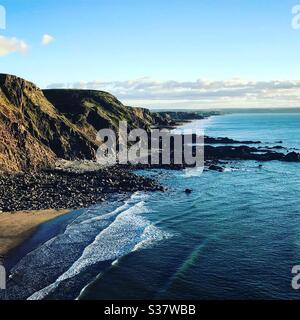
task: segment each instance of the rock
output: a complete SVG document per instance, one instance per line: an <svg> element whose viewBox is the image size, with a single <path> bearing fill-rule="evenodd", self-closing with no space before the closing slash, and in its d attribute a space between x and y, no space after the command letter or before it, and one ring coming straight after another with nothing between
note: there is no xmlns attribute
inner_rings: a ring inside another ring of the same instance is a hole
<svg viewBox="0 0 300 320"><path fill-rule="evenodd" d="M243 141L234 140L227 137L223 138L224 137L217 137L217 138L205 136L204 139L206 144L261 144L261 141L253 141L249 140Z"/></svg>
<svg viewBox="0 0 300 320"><path fill-rule="evenodd" d="M220 166L216 165L210 165L208 169L213 171L224 172L224 168Z"/></svg>
<svg viewBox="0 0 300 320"><path fill-rule="evenodd" d="M259 148L252 147L246 146L220 146L214 147L206 144L205 149L204 157L205 155L205 161L212 160L245 160L268 161L272 161L276 160L279 161L283 161L298 162L300 157L300 153L292 152L287 155L284 153L267 150L263 150Z"/></svg>
<svg viewBox="0 0 300 320"><path fill-rule="evenodd" d="M286 150L286 149L285 147L276 145L277 146L267 147L259 147L260 151L264 152L268 152L268 151L273 149L276 150Z"/></svg>
<svg viewBox="0 0 300 320"><path fill-rule="evenodd" d="M111 193L115 193L143 191L163 191L163 187L157 182L151 179L133 174L127 169L119 167L113 167L108 170L100 170L87 173L82 173L59 170L50 170L32 174L28 173L20 174L5 174L0 176L0 208L3 212L29 210L40 210L52 208L71 208L88 207L97 203L105 201L106 195Z"/></svg>
<svg viewBox="0 0 300 320"><path fill-rule="evenodd" d="M284 158L285 161L290 162L299 162L300 160L300 154L295 152L291 152L287 154Z"/></svg>

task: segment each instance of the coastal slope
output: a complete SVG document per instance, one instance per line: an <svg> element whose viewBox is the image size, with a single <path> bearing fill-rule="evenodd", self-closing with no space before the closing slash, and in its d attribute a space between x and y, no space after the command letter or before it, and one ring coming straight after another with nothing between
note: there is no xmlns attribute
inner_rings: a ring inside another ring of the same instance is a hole
<svg viewBox="0 0 300 320"><path fill-rule="evenodd" d="M44 94L49 101L54 105L57 110L69 120L72 124L78 128L92 141L94 141L97 133L100 129L107 128L118 129L119 121L126 121L130 129L139 128L149 128L153 122L153 118L148 110L140 108L134 108L123 105L118 99L109 93L101 91L90 90L62 89L58 89L56 90L43 90Z"/></svg>
<svg viewBox="0 0 300 320"><path fill-rule="evenodd" d="M202 119L203 115L195 113L173 112L157 113L151 112L147 109L126 106L110 93L102 91L90 90L62 89L42 90L32 83L16 76L4 74L0 74L0 171L18 172L33 171L52 167L57 159L76 160L94 160L99 143L96 138L98 130L106 128L118 130L120 121L126 121L129 129L142 128L149 131L151 127L174 127L180 121L193 118Z"/></svg>
<svg viewBox="0 0 300 320"><path fill-rule="evenodd" d="M16 172L30 170L36 170L47 167L52 165L57 157L67 158L65 159L82 158L92 159L94 155L95 144L87 139L85 135L65 117L57 111L53 105L47 100L42 91L32 83L20 78L13 76L0 73L0 171L12 171Z"/></svg>
<svg viewBox="0 0 300 320"><path fill-rule="evenodd" d="M140 108L133 108L125 106L111 94L102 91L80 90L47 90L43 91L31 82L12 75L0 74L0 171L20 172L25 171L34 171L52 166L57 158L70 160L81 159L93 160L98 146L96 139L97 131L103 128L117 128L119 121L124 120L128 122L129 129L138 128L148 128L154 123L163 119L158 115L152 115L148 110Z"/></svg>

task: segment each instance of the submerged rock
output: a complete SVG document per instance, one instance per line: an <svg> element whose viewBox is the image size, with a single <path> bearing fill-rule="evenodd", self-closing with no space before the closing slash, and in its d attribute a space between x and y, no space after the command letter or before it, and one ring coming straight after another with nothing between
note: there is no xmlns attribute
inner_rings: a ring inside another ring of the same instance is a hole
<svg viewBox="0 0 300 320"><path fill-rule="evenodd" d="M262 150L258 148L246 146L219 146L215 147L207 145L209 146L205 146L205 160L245 160L268 161L272 161L276 160L280 161L299 162L300 160L300 153L292 152L286 155L285 153L278 152L267 150Z"/></svg>
<svg viewBox="0 0 300 320"><path fill-rule="evenodd" d="M288 153L285 157L284 160L288 162L296 162L300 161L300 157L299 153L293 152Z"/></svg>
<svg viewBox="0 0 300 320"><path fill-rule="evenodd" d="M220 172L224 172L224 168L220 166L216 165L210 165L208 169L214 171Z"/></svg>
<svg viewBox="0 0 300 320"><path fill-rule="evenodd" d="M261 141L252 141L250 140L240 141L228 138L229 137L217 137L217 138L205 136L204 139L205 143L210 144L261 144Z"/></svg>

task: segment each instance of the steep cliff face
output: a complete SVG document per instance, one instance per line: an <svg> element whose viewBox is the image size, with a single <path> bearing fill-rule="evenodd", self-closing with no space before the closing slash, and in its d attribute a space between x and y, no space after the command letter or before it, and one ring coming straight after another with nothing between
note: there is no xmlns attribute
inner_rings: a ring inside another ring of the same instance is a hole
<svg viewBox="0 0 300 320"><path fill-rule="evenodd" d="M39 99L41 95L37 88L33 84L12 76L4 75L0 75L0 170L17 171L27 170L27 168L38 169L38 168L51 165L54 161L55 155L51 149L39 141L39 138L34 134L34 130L29 130L33 125L28 116L27 112L24 112L25 106L30 103L32 107L39 104ZM42 108L51 108L47 102Z"/></svg>
<svg viewBox="0 0 300 320"><path fill-rule="evenodd" d="M96 134L100 129L107 128L117 129L119 125L119 121L126 120L130 129L137 128L147 128L152 124L153 120L149 111L145 109L128 107L123 105L119 100L112 95L106 92L89 90L67 90L61 89L59 90L44 90L44 93L47 98L56 108L60 112L75 126L79 128L83 132L92 140L95 139Z"/></svg>
<svg viewBox="0 0 300 320"><path fill-rule="evenodd" d="M117 131L121 120L125 120L128 124L128 129L141 128L148 129L153 125L168 125L174 122L168 114L164 115L153 113L146 109L126 107L116 98L107 92L88 90L42 90L30 82L12 75L0 74L0 171L17 171L35 170L53 165L57 157L70 160L79 159L94 159L99 143L96 139L97 132L104 128L111 128Z"/></svg>
<svg viewBox="0 0 300 320"><path fill-rule="evenodd" d="M16 171L20 171L36 169L52 165L56 157L66 158L67 159L82 158L93 159L97 145L89 139L65 117L57 111L53 105L46 99L42 91L33 84L20 78L10 75L0 74L0 170Z"/></svg>
<svg viewBox="0 0 300 320"><path fill-rule="evenodd" d="M41 90L32 83L11 75L0 74L0 170L19 171L34 170L52 165L56 158L71 159L94 159L98 144L96 140L96 133L103 128L110 128L117 129L120 120L127 120L130 129L137 128L148 128L153 124L154 118L148 110L139 108L132 108L125 106L113 96L107 92L84 90Z"/></svg>

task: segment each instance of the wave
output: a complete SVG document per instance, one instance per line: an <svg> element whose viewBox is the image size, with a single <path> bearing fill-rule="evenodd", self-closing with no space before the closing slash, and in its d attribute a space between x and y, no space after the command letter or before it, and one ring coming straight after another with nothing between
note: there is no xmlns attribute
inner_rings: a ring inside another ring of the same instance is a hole
<svg viewBox="0 0 300 320"><path fill-rule="evenodd" d="M229 168L227 167L226 169L225 167L223 172L230 172L241 171L239 169L235 168Z"/></svg>
<svg viewBox="0 0 300 320"><path fill-rule="evenodd" d="M37 291L30 296L27 300L38 300L46 298L49 294L53 294L58 287L66 280L76 277L89 268L102 262L109 261L113 262L131 252L143 249L149 248L157 242L170 237L171 235L161 230L146 219L144 214L149 212L145 202L147 195L142 193L136 193L127 201L122 205L107 213L100 216L89 216L79 220L76 224L69 227L69 232L72 228L76 235L88 226L105 222L110 221L94 238L84 249L79 257L69 265L67 269L63 272L48 286Z"/></svg>

